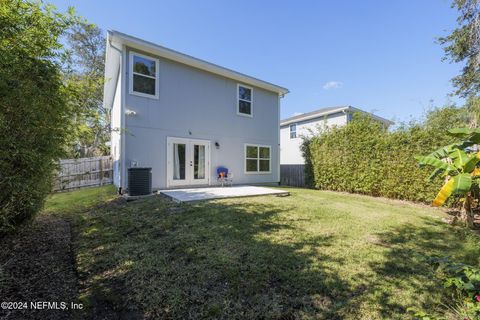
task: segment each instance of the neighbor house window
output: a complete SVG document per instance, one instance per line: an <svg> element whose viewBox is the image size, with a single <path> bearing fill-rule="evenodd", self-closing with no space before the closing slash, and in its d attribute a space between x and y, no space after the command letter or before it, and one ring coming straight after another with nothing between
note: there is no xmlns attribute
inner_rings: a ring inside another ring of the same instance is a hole
<svg viewBox="0 0 480 320"><path fill-rule="evenodd" d="M159 75L158 68L159 60L154 58L136 53L130 52L130 93L136 95L154 98L158 98L158 81Z"/></svg>
<svg viewBox="0 0 480 320"><path fill-rule="evenodd" d="M271 157L271 146L249 145L245 145L245 169L246 173L270 173Z"/></svg>
<svg viewBox="0 0 480 320"><path fill-rule="evenodd" d="M296 132L296 124L291 124L290 127L290 138L293 139L297 137Z"/></svg>
<svg viewBox="0 0 480 320"><path fill-rule="evenodd" d="M237 114L247 116L252 116L253 114L253 106L252 104L253 92L252 88L244 86L245 85L237 85Z"/></svg>

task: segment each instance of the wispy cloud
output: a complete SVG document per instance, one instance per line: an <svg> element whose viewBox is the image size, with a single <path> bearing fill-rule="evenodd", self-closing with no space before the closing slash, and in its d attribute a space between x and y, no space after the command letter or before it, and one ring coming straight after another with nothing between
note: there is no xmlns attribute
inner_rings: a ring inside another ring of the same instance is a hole
<svg viewBox="0 0 480 320"><path fill-rule="evenodd" d="M343 82L339 81L329 81L323 85L323 89L328 90L341 88L343 86Z"/></svg>

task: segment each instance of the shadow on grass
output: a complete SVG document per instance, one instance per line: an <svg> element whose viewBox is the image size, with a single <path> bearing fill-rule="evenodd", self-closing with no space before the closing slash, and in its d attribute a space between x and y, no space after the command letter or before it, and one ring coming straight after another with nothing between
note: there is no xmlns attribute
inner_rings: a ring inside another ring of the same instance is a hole
<svg viewBox="0 0 480 320"><path fill-rule="evenodd" d="M295 209L284 206L266 205L256 202L236 201L230 202L216 201L181 205L156 197L130 203L113 202L79 217L75 223L78 235L76 239L77 264L83 288L82 299L90 306L88 317L93 318L111 318L121 313L130 318L196 319L201 318L236 319L295 319L301 317L312 318L341 319L337 312L348 298L349 285L337 276L334 265L343 263L323 253L323 249L331 245L335 239L329 235L310 236L297 230L284 212Z"/></svg>
<svg viewBox="0 0 480 320"><path fill-rule="evenodd" d="M432 268L427 262L427 258L434 256L452 256L462 262L478 264L480 251L478 245L478 239L467 231L452 227L440 221L422 217L423 223L419 224L408 224L397 227L387 232L378 234L379 240L378 244L388 248L384 253L384 262L379 264L371 264L371 268L377 275L376 280L372 282L365 296L377 294L382 317L394 319L407 312L404 301L399 303L400 292L407 291L413 293L413 300L409 302L410 306L426 310L439 310L439 303L442 299L443 283L435 278ZM387 289L396 287L395 291Z"/></svg>
<svg viewBox="0 0 480 320"><path fill-rule="evenodd" d="M309 215L291 214L297 209L281 199L274 203L263 204L258 201L225 200L185 204L177 204L158 197L127 203L117 200L79 215L73 220L76 232L75 245L77 268L81 281L81 300L89 306L86 316L93 319L134 318L171 319L292 319L305 318L328 319L368 319L373 318L396 319L405 318L406 307L412 306L432 311L441 300L442 284L433 279L432 271L424 258L434 255L450 255L463 262L478 264L479 251L478 238L469 238L465 232L428 217L414 219L417 223L398 225L367 240L373 245L371 255L364 258L363 269L355 270L355 276L348 278L339 276L340 267L353 261L343 261L334 250L342 240L330 234L314 234L298 226L308 224Z"/></svg>

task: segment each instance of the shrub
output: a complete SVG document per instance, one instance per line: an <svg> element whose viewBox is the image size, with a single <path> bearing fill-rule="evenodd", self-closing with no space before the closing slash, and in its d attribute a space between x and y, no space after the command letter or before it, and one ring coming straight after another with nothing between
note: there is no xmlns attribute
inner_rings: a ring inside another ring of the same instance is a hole
<svg viewBox="0 0 480 320"><path fill-rule="evenodd" d="M56 160L62 156L62 149L68 136L71 115L68 103L68 92L63 83L60 65L61 45L59 39L71 22L73 18L58 14L51 6L44 6L39 2L32 2L16 0L0 1L0 99L0 211L0 233L4 233L32 217L41 207L46 196L50 192L52 175Z"/></svg>
<svg viewBox="0 0 480 320"><path fill-rule="evenodd" d="M453 261L448 257L437 258L437 257L427 258L430 263L434 268L436 278L442 282L444 289L444 301L443 306L447 308L447 312L460 319L472 320L480 318L480 268ZM410 308L409 311L413 314L415 319L420 319L424 320L431 319L445 319L441 316L430 315L423 311Z"/></svg>
<svg viewBox="0 0 480 320"><path fill-rule="evenodd" d="M304 140L303 152L306 159L307 177L311 176L312 187L324 189L415 201L427 202L434 198L443 181L439 178L432 184L428 180L430 173L429 169L419 167L414 156L423 153L427 150L433 150L452 141L451 137L446 132L448 128L465 126L467 116L465 108L448 107L443 109L435 110L428 114L425 122L401 126L395 130L389 131L380 123L367 116L356 114L352 122L342 127L334 127Z"/></svg>

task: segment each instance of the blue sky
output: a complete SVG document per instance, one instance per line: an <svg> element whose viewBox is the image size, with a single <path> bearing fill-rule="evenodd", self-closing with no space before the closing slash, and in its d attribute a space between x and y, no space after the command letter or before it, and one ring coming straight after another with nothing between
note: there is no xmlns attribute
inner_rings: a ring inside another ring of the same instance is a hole
<svg viewBox="0 0 480 320"><path fill-rule="evenodd" d="M447 0L399 1L372 0L358 1L258 1L253 0L235 1L216 0L190 1L157 1L58 0L50 2L63 11L70 5L76 8L77 13L105 30L113 29L142 38L185 53L288 88L291 92L282 101L282 118L328 106L352 105L396 121L404 121L421 116L430 105L440 106L452 101L462 102L447 95L453 91L450 79L458 73L462 66L442 62L443 51L435 41L436 37L445 35L455 27L456 12Z"/></svg>

